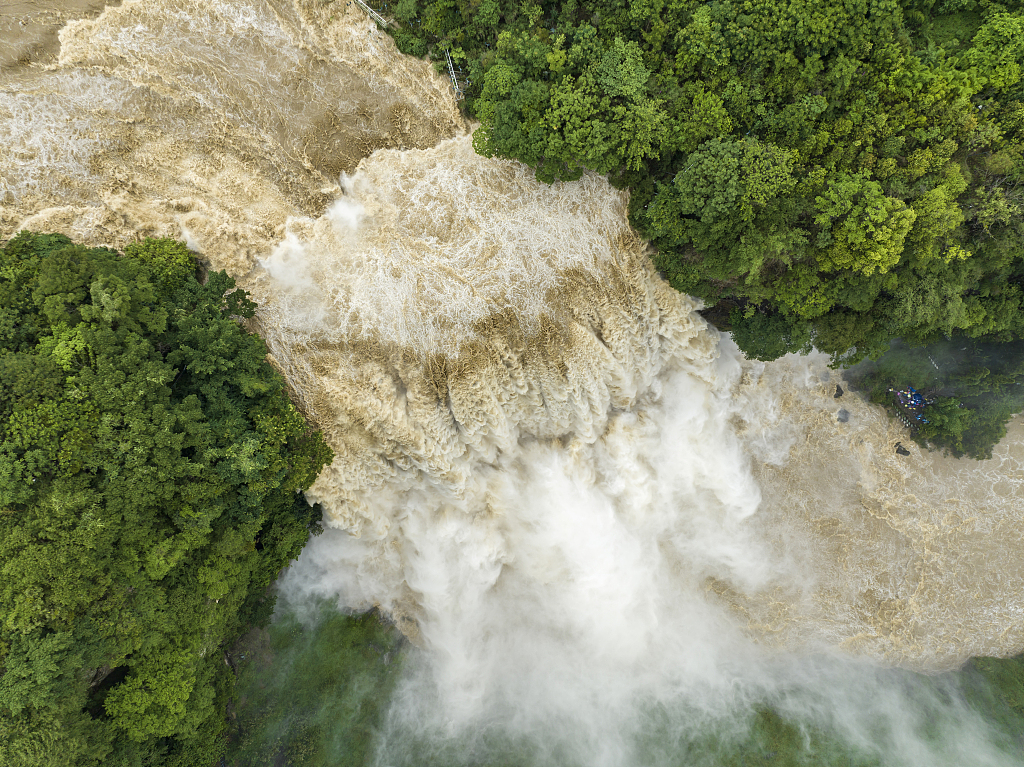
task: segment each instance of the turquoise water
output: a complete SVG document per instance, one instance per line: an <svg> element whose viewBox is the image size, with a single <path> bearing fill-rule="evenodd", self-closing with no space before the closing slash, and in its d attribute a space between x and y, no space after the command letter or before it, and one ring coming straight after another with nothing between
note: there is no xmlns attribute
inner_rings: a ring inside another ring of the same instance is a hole
<svg viewBox="0 0 1024 767"><path fill-rule="evenodd" d="M728 707L714 711L694 700L638 701L598 752L606 763L683 767L886 767L947 764L953 767L1024 764L1024 659L976 659L958 672L929 676L821 658L806 658L799 673L789 668L780 673L792 683L774 685L762 695L738 694ZM228 763L240 767L387 765L395 767L528 767L588 765L594 757L593 735L572 726L571 718L525 732L518 729L513 701L501 717L492 711L459 730L444 727L442 718L423 715L442 704L409 697L423 694L429 659L374 612L350 617L322 604L315 619L302 621L293 613L279 614L267 631L249 634L234 652L238 681ZM820 692L832 688L839 699Z"/></svg>
<svg viewBox="0 0 1024 767"><path fill-rule="evenodd" d="M229 764L256 767L287 765L346 767L371 764L375 743L388 702L404 658L400 650L404 640L400 633L373 613L350 617L325 606L314 623L301 624L294 614L279 616L267 631L251 632L235 648L234 657L237 673L237 686L230 731Z"/></svg>

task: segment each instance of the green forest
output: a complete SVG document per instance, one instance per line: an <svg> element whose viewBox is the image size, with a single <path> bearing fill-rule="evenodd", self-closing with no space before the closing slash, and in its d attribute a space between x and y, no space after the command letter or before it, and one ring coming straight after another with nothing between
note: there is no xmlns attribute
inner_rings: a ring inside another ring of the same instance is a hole
<svg viewBox="0 0 1024 767"><path fill-rule="evenodd" d="M915 347L894 340L891 349L879 359L866 361L847 372L847 378L873 401L887 407L910 423L913 437L917 442L941 448L958 457L966 456L978 459L991 458L993 446L1006 434L1006 422L1024 407L1024 342L993 343L967 338L958 338ZM929 405L915 412L901 407L890 391L894 382L914 382L915 388L928 392ZM915 415L923 416L921 421L914 420Z"/></svg>
<svg viewBox="0 0 1024 767"><path fill-rule="evenodd" d="M225 748L226 707L233 693L234 675L225 652L247 628L267 624L274 605L267 586L319 528L320 508L309 506L301 493L331 458L330 450L287 398L283 379L267 364L265 344L239 324L255 307L222 271L197 281L197 265L182 242L146 239L119 252L77 246L63 236L21 233L0 250L0 678L0 764L21 767L213 764Z"/></svg>
<svg viewBox="0 0 1024 767"><path fill-rule="evenodd" d="M466 113L481 123L473 138L478 153L522 160L544 181L578 178L584 169L607 175L613 185L631 190L630 221L656 248L655 264L676 289L702 298L714 323L730 331L747 356L765 361L816 347L843 367L884 354L895 338L913 348L960 338L991 346L1024 339L1024 6L1017 0L1003 3L971 0L791 0L610 0L543 2L532 0L401 0L386 9L398 22L390 31L402 51L444 63L446 51L459 69ZM1006 423L983 430L979 418L972 445L958 454L986 456ZM945 448L958 444L956 434L934 429L914 434L923 443ZM893 380L887 385L927 387L928 380ZM987 376L986 355L977 356L975 376Z"/></svg>
<svg viewBox="0 0 1024 767"><path fill-rule="evenodd" d="M372 4L396 22L389 29L401 51L456 66L478 153L523 161L548 184L594 171L630 193L630 221L654 246L656 266L675 288L703 299L706 315L754 360L814 349L827 353L855 388L905 418L891 389L913 386L929 401L911 438L961 457L988 458L1024 398L1024 3L868 0L634 0L398 0L397 5ZM63 236L22 232L0 247L0 764L15 767L185 767L222 764L364 764L402 664L402 637L373 614L357 617L325 612L315 634L287 615L272 625L274 579L320 528L321 511L302 495L333 456L289 399L284 380L267 362L267 346L243 326L256 307L224 272L203 273L183 243L145 238L121 251L80 246ZM1024 727L1024 661L981 659L961 672L971 703L1018 738ZM808 742L826 762L837 747L826 733L808 733L767 709L758 713L753 741L727 752L722 764L809 764ZM273 655L296 660L272 667Z"/></svg>

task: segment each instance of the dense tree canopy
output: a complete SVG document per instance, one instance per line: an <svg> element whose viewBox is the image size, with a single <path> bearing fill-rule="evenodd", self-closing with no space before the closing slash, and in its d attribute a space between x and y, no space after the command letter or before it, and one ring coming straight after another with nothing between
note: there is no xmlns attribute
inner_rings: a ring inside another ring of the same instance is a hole
<svg viewBox="0 0 1024 767"><path fill-rule="evenodd" d="M916 347L958 339L992 345L1024 339L1024 13L1020 0L600 0L402 0L392 9L399 24L392 31L401 49L419 55L447 50L468 76L466 107L482 123L473 136L478 152L517 159L535 168L540 180L574 179L588 168L631 190L630 222L656 246L655 264L676 289L701 297L717 323L729 329L745 354L764 361L816 347L841 367L883 354L894 338ZM987 449L959 447L957 429L924 441L971 455L984 455Z"/></svg>
<svg viewBox="0 0 1024 767"><path fill-rule="evenodd" d="M330 457L329 449L286 398L283 379L267 364L264 342L244 331L237 319L251 315L254 306L224 273L212 273L204 285L196 280L196 265L182 243L149 239L118 252L77 246L63 236L21 233L0 250L0 610L0 763L7 765L192 765L213 763L221 747L225 704L233 681L221 648L270 613L265 588L302 546L320 516L301 495Z"/></svg>
<svg viewBox="0 0 1024 767"><path fill-rule="evenodd" d="M754 354L797 352L811 343L844 363L882 352L892 337L923 344L952 334L1003 341L1024 337L1024 19L1019 0L1000 3L987 0L594 0L401 0L394 9L399 47L419 55L447 49L469 76L466 106L482 122L474 137L479 152L522 160L544 180L575 178L587 167L631 188L631 222L657 246L657 264L677 289L734 307L733 323Z"/></svg>

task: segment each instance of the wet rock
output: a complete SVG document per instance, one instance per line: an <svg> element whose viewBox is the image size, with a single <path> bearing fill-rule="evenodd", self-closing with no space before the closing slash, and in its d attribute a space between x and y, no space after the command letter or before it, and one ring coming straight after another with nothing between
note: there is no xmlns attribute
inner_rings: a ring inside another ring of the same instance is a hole
<svg viewBox="0 0 1024 767"><path fill-rule="evenodd" d="M845 409L840 409L837 413L837 421L841 423L848 423L850 416L849 412Z"/></svg>
<svg viewBox="0 0 1024 767"><path fill-rule="evenodd" d="M844 392L843 388L839 385L837 384L836 386L836 390L834 394L834 398L839 398L843 396Z"/></svg>
<svg viewBox="0 0 1024 767"><path fill-rule="evenodd" d="M897 442L895 446L895 450L896 454L903 456L910 456L910 451L903 447L901 442Z"/></svg>

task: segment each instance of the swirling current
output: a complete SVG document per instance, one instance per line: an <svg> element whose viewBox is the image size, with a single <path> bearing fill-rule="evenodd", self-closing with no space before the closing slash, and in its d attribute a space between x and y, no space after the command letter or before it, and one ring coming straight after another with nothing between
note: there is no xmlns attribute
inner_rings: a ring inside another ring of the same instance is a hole
<svg viewBox="0 0 1024 767"><path fill-rule="evenodd" d="M903 428L857 396L832 397L840 378L820 355L751 363L658 276L626 216L628 197L597 176L547 186L517 163L477 156L446 83L427 62L403 56L354 4L274 0L130 0L119 5L22 3L2 11L0 33L14 42L0 72L0 240L24 228L65 233L83 242L121 247L141 235L182 237L210 268L227 269L260 305L254 322L300 409L323 431L337 456L307 495L324 506L327 532L310 543L278 586L288 604L325 597L352 611L375 606L393 618L418 649L394 700L378 750L379 764L414 764L424 743L462 743L470 754L487 738L531 744L534 763L606 765L706 763L678 745L712 729L741 729L749 713L765 705L835 731L857 748L896 764L1020 764L948 690L911 685L899 668L933 673L954 668L973 655L1011 655L1024 647L1024 428L1018 418L990 461L966 462L910 448L910 457L893 452ZM920 733L941 721L940 735Z"/></svg>

